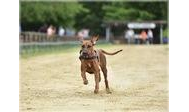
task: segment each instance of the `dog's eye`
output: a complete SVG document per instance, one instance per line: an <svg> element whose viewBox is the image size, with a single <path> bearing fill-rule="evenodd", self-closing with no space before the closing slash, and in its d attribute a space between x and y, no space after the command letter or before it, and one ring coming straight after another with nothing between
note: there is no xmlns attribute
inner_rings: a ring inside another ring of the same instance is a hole
<svg viewBox="0 0 189 112"><path fill-rule="evenodd" d="M82 45L82 49L83 48L86 46Z"/></svg>
<svg viewBox="0 0 189 112"><path fill-rule="evenodd" d="M92 46L89 45L86 47L90 48Z"/></svg>

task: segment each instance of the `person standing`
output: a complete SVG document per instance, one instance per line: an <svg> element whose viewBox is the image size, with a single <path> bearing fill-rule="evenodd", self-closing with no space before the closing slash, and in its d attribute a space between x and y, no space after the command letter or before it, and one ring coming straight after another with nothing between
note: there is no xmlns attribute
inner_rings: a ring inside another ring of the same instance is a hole
<svg viewBox="0 0 189 112"><path fill-rule="evenodd" d="M131 44L131 39L133 39L134 35L134 31L131 29L129 29L125 34L125 39L126 39L128 44Z"/></svg>
<svg viewBox="0 0 189 112"><path fill-rule="evenodd" d="M152 30L149 29L147 34L148 36L149 44L153 44L153 34Z"/></svg>
<svg viewBox="0 0 189 112"><path fill-rule="evenodd" d="M58 35L61 37L63 37L65 33L65 31L63 27L61 25L59 28Z"/></svg>
<svg viewBox="0 0 189 112"><path fill-rule="evenodd" d="M141 40L142 42L140 43L145 44L146 44L147 36L147 34L145 30L142 30L141 35L140 33Z"/></svg>
<svg viewBox="0 0 189 112"><path fill-rule="evenodd" d="M51 24L47 30L47 40L51 40L50 41L54 40L56 32L56 28L53 26Z"/></svg>

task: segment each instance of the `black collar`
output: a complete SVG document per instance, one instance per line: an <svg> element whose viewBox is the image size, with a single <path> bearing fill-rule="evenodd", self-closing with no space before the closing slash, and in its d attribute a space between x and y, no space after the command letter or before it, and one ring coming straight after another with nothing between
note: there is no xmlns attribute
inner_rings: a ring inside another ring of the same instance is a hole
<svg viewBox="0 0 189 112"><path fill-rule="evenodd" d="M79 59L81 60L82 59L87 60L98 59L98 56L96 50L93 51L95 51L95 55L91 56L86 56L88 55L85 56L81 55L81 51L80 49L80 54Z"/></svg>
<svg viewBox="0 0 189 112"><path fill-rule="evenodd" d="M89 56L84 56L80 55L79 58L79 59L83 59L88 60L95 59L99 58L97 56L87 57Z"/></svg>

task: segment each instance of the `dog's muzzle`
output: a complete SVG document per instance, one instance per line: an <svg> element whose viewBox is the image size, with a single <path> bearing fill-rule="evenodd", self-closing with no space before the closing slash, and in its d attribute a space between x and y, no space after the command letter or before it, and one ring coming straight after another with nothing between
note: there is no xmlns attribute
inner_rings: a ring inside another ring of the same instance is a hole
<svg viewBox="0 0 189 112"><path fill-rule="evenodd" d="M87 56L89 54L87 52L83 52L81 53L83 56Z"/></svg>
<svg viewBox="0 0 189 112"><path fill-rule="evenodd" d="M98 59L98 55L97 54L95 50L95 55L90 56L87 52L82 52L84 51L80 50L80 54L79 59L89 60L92 59Z"/></svg>

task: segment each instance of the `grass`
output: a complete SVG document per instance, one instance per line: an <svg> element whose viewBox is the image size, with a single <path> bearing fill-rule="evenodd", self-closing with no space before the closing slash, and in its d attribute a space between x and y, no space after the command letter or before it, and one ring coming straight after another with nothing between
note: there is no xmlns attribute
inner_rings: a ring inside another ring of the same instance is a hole
<svg viewBox="0 0 189 112"><path fill-rule="evenodd" d="M64 53L75 52L79 52L80 48L80 44L79 43L77 44L71 44L67 43L65 44L61 44L47 45L49 44L45 45L20 45L20 57L23 58L29 58L42 55L57 54ZM95 47L97 48L101 48L104 49L112 47L116 47L117 45L111 43L103 42L100 41ZM166 47L167 49L169 48L167 47ZM167 46L166 44L165 46Z"/></svg>
<svg viewBox="0 0 189 112"><path fill-rule="evenodd" d="M52 54L64 53L73 52L79 51L80 47L80 44L59 44L57 45L34 45L20 46L20 57L23 58L28 58L41 55ZM95 47L102 47L104 48L112 46L112 44L110 43L100 43Z"/></svg>

